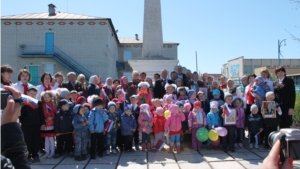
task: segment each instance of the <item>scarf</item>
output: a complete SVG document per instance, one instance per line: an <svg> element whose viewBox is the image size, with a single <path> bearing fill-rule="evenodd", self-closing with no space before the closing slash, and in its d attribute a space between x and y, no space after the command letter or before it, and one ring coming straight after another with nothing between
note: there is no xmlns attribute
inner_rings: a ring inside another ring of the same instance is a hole
<svg viewBox="0 0 300 169"><path fill-rule="evenodd" d="M126 79L127 77L126 76L122 76L120 79L120 85L121 85L123 89L127 89L128 87L128 83L126 84L125 85L123 81L125 77Z"/></svg>
<svg viewBox="0 0 300 169"><path fill-rule="evenodd" d="M3 85L10 86L12 82L10 81L5 81L7 82L3 82Z"/></svg>
<svg viewBox="0 0 300 169"><path fill-rule="evenodd" d="M24 93L23 94L27 95L28 88L28 84L22 84L22 85L24 89Z"/></svg>
<svg viewBox="0 0 300 169"><path fill-rule="evenodd" d="M197 111L196 114L197 123L202 124L203 124L203 117L201 109L198 113Z"/></svg>
<svg viewBox="0 0 300 169"><path fill-rule="evenodd" d="M52 88L49 84L47 88L43 82L42 85L44 87L44 91L52 90Z"/></svg>

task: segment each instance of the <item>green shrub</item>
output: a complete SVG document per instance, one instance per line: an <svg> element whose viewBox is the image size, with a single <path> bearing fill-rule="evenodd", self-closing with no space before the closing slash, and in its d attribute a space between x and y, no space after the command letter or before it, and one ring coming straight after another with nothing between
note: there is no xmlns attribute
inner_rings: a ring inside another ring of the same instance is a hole
<svg viewBox="0 0 300 169"><path fill-rule="evenodd" d="M294 112L293 116L294 126L299 127L300 127L300 93L296 92L296 99L295 103Z"/></svg>

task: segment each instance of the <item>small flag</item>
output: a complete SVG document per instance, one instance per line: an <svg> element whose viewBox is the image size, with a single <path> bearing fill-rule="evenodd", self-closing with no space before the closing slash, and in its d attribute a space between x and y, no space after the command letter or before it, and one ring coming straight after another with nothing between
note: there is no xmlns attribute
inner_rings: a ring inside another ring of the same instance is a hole
<svg viewBox="0 0 300 169"><path fill-rule="evenodd" d="M160 139L155 146L156 149L160 151L163 147L164 147L165 143L162 139Z"/></svg>
<svg viewBox="0 0 300 169"><path fill-rule="evenodd" d="M105 129L106 132L110 132L111 128L112 129L114 122L110 120L108 120L106 124Z"/></svg>
<svg viewBox="0 0 300 169"><path fill-rule="evenodd" d="M105 91L102 87L101 91L102 95L106 98L107 96Z"/></svg>
<svg viewBox="0 0 300 169"><path fill-rule="evenodd" d="M36 109L38 106L38 100L29 96L25 95L22 94L23 104L28 106L32 108L32 109Z"/></svg>
<svg viewBox="0 0 300 169"><path fill-rule="evenodd" d="M50 112L52 112L51 106L50 108L47 104L46 106L46 109Z"/></svg>
<svg viewBox="0 0 300 169"><path fill-rule="evenodd" d="M224 112L226 116L229 116L231 113L231 111L226 103L225 102L223 109L223 114Z"/></svg>
<svg viewBox="0 0 300 169"><path fill-rule="evenodd" d="M254 136L255 140L255 143L257 146L260 140L260 132L259 132Z"/></svg>

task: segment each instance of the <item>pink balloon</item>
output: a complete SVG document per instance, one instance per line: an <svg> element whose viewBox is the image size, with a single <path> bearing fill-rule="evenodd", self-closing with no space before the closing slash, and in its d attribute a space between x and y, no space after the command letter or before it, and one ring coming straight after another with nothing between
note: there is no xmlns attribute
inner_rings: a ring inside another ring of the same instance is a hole
<svg viewBox="0 0 300 169"><path fill-rule="evenodd" d="M217 127L213 129L216 131L217 131L218 135L222 137L226 136L227 134L227 129L223 127Z"/></svg>
<svg viewBox="0 0 300 169"><path fill-rule="evenodd" d="M215 141L211 141L212 145L214 146L218 146L220 143L220 137Z"/></svg>

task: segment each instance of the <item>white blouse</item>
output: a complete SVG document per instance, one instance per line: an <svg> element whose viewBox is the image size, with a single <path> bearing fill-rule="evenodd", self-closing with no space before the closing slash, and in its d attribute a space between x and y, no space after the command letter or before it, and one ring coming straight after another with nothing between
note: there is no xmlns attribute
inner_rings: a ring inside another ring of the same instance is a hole
<svg viewBox="0 0 300 169"><path fill-rule="evenodd" d="M22 86L23 82L21 81L20 81L16 83L11 86L18 90L23 94L27 95L27 93L24 93L24 87ZM30 86L31 88L33 85L29 83L27 83L28 85L28 90Z"/></svg>

